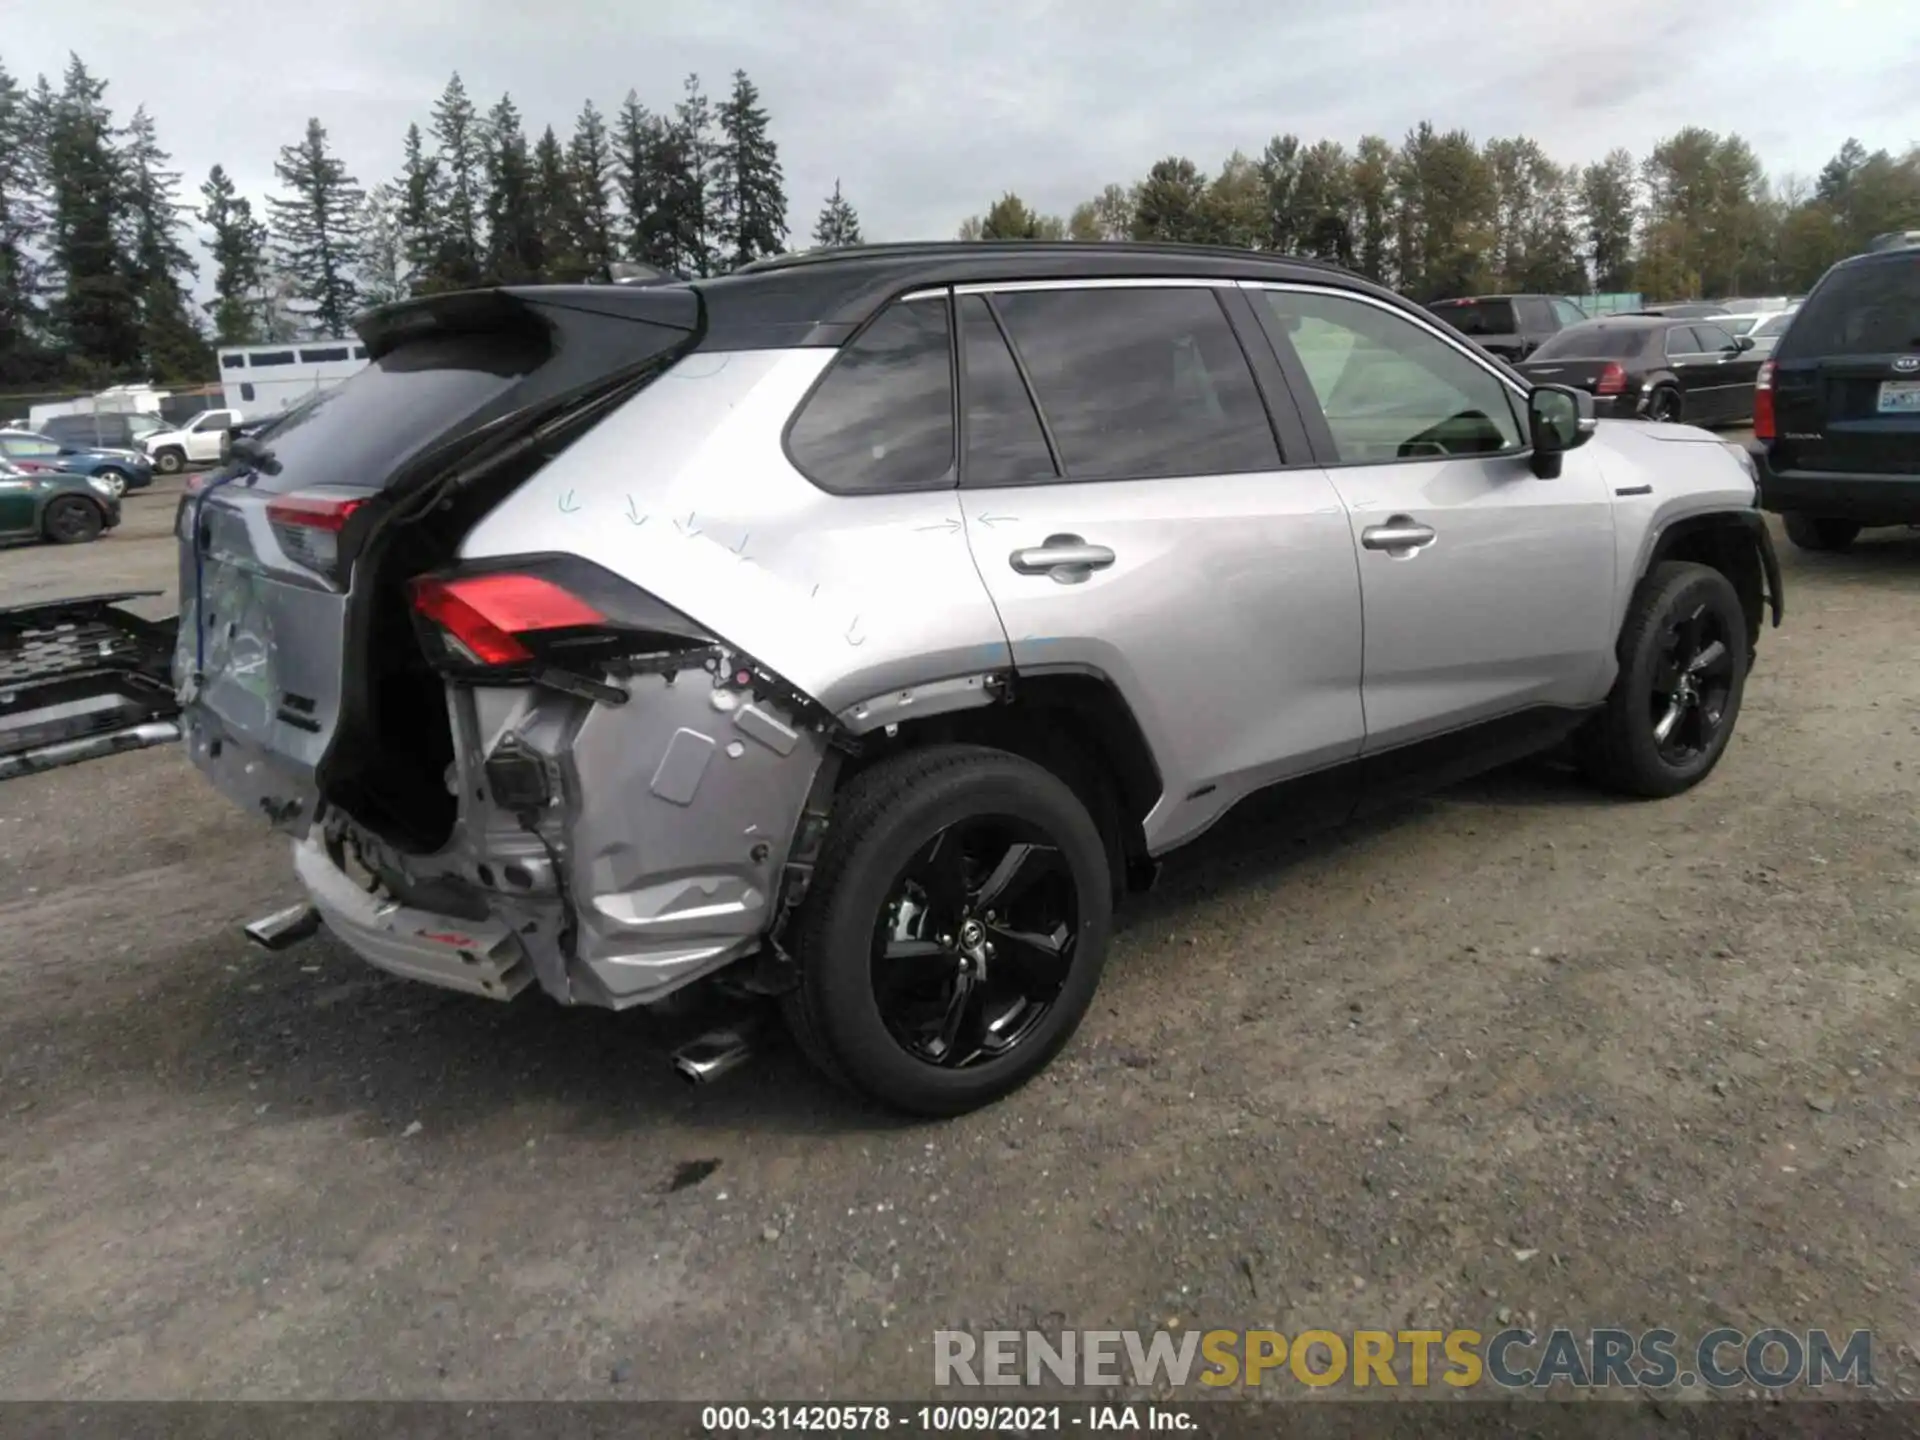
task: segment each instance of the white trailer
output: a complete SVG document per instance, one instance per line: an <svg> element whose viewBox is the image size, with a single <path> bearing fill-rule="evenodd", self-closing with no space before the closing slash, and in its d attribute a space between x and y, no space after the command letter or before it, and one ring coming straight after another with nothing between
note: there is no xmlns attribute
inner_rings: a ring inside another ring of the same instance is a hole
<svg viewBox="0 0 1920 1440"><path fill-rule="evenodd" d="M244 421L278 414L311 395L343 382L368 364L366 347L356 339L306 341L288 344L221 347L218 352L225 408L238 413Z"/></svg>
<svg viewBox="0 0 1920 1440"><path fill-rule="evenodd" d="M63 402L55 402L29 407L29 429L39 430L47 420L61 415L82 414L160 414L162 402L171 392L156 389L150 385L124 385L110 388L94 395Z"/></svg>

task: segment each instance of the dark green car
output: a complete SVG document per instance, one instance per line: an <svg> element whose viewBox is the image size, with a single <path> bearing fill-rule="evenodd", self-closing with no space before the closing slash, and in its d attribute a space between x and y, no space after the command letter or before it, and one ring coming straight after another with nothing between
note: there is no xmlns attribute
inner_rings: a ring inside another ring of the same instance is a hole
<svg viewBox="0 0 1920 1440"><path fill-rule="evenodd" d="M0 541L39 539L65 544L90 542L120 523L121 505L105 480L52 469L28 470L0 461Z"/></svg>

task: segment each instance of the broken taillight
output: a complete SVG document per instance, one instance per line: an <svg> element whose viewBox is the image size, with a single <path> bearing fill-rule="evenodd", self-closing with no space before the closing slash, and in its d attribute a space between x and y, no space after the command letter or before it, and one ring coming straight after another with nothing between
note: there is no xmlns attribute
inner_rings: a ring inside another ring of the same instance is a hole
<svg viewBox="0 0 1920 1440"><path fill-rule="evenodd" d="M614 659L702 650L717 643L703 628L613 573L574 557L548 557L488 563L456 572L417 577L410 584L411 603L427 654L442 668L456 672L506 672L551 669L590 670Z"/></svg>
<svg viewBox="0 0 1920 1440"><path fill-rule="evenodd" d="M340 579L341 531L368 499L364 494L315 489L276 496L267 506L268 522L286 558L310 570L336 580Z"/></svg>

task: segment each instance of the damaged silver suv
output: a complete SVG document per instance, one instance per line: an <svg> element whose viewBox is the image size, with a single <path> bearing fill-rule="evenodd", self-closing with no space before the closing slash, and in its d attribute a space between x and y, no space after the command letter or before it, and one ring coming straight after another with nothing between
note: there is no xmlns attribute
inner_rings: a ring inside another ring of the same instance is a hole
<svg viewBox="0 0 1920 1440"><path fill-rule="evenodd" d="M274 946L324 926L369 962L400 975L507 1002L531 987L566 1005L646 1007L697 983L783 1010L808 1055L861 1093L910 1112L951 1115L994 1100L1034 1075L1067 1043L1097 987L1116 901L1246 796L1287 786L1300 823L1316 825L1563 741L1597 780L1632 795L1672 796L1706 777L1728 745L1766 608L1779 623L1781 585L1745 456L1701 430L1594 420L1588 396L1527 381L1396 295L1332 266L1204 248L1029 243L886 246L788 256L712 281L509 289L427 297L363 316L367 370L234 446L230 464L182 505L177 679L191 758L227 795L289 835L306 903L253 928ZM693 1075L725 1066L739 1047L717 1042L680 1058Z"/></svg>

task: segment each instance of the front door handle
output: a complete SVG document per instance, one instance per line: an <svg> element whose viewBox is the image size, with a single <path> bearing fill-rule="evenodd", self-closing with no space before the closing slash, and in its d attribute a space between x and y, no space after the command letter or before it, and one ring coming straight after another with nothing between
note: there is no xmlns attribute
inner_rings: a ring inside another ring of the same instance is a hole
<svg viewBox="0 0 1920 1440"><path fill-rule="evenodd" d="M1039 546L1016 549L1009 557L1012 568L1018 573L1030 575L1047 574L1060 583L1078 583L1085 580L1092 570L1107 567L1115 562L1115 553L1107 547L1087 543L1080 536L1069 534L1051 535Z"/></svg>
<svg viewBox="0 0 1920 1440"><path fill-rule="evenodd" d="M1394 515L1383 524L1367 528L1362 533L1362 543L1366 548L1385 551L1397 556L1409 555L1430 544L1437 538L1437 532L1431 527L1417 522L1407 515Z"/></svg>

